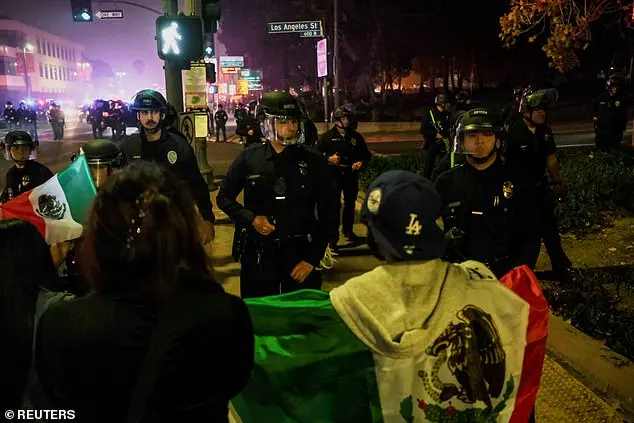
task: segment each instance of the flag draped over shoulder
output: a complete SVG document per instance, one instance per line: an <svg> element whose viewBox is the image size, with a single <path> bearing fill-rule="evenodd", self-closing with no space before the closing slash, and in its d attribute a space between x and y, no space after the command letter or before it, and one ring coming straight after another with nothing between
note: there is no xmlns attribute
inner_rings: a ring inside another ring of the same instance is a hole
<svg viewBox="0 0 634 423"><path fill-rule="evenodd" d="M85 220L89 209L96 196L96 190L84 155L80 154L78 158L68 167L54 176L43 184L14 198L6 203L0 205L0 212L3 219L15 218L28 221L34 224L50 245L58 242L75 239L81 236Z"/></svg>
<svg viewBox="0 0 634 423"><path fill-rule="evenodd" d="M246 300L253 320L255 338L255 364L253 376L247 387L231 403L241 423L264 422L289 423L335 423L504 422L527 422L538 391L545 352L549 310L534 274L526 266L513 270L500 282L516 294L497 288L501 296L522 305L515 322L509 325L502 318L508 320L508 311L487 310L471 328L475 331L483 323L499 327L498 335L505 336L508 327L526 328L525 344L497 352L498 358L507 356L501 369L492 364L493 356L484 354L476 362L482 366L482 373L466 370L469 378L460 377L455 365L456 356L439 346L448 345L460 334L459 327L468 330L463 321L449 318L441 327L448 328L431 335L423 353L409 358L389 358L370 348L356 336L333 305L327 292L305 290L278 296ZM462 319L476 315L478 306L471 304L459 309ZM477 392L477 381L485 383L483 391ZM453 311L446 316L457 316ZM521 333L516 338L525 339Z"/></svg>

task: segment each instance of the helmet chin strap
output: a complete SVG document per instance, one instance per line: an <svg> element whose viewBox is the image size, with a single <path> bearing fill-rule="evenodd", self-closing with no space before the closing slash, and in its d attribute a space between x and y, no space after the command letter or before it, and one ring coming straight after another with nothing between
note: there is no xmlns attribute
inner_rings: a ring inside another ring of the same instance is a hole
<svg viewBox="0 0 634 423"><path fill-rule="evenodd" d="M497 147L495 145L487 156L483 157L476 157L470 154L469 155L470 158L475 162L479 164L483 164L487 162L497 151Z"/></svg>

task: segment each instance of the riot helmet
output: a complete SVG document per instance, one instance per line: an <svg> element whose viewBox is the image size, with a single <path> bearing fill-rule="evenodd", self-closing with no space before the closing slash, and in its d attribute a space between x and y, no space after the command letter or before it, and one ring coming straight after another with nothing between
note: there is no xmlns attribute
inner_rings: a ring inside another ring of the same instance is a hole
<svg viewBox="0 0 634 423"><path fill-rule="evenodd" d="M107 140L93 140L84 145L81 150L83 151L85 157L94 183L96 188L100 188L111 174L117 170L125 166L126 162L126 157L116 144Z"/></svg>
<svg viewBox="0 0 634 423"><path fill-rule="evenodd" d="M31 135L24 131L12 131L7 134L5 138L6 145L9 151L11 158L16 164L23 165L29 160L33 150L35 148L35 144Z"/></svg>
<svg viewBox="0 0 634 423"><path fill-rule="evenodd" d="M254 113L257 107L258 102L256 101L258 100L253 100L248 103L248 108L249 112L253 112Z"/></svg>
<svg viewBox="0 0 634 423"><path fill-rule="evenodd" d="M437 106L441 106L445 107L446 106L448 102L446 98L445 94L437 94L434 100L434 104Z"/></svg>
<svg viewBox="0 0 634 423"><path fill-rule="evenodd" d="M487 108L476 108L465 112L460 118L454 139L454 153L459 154L464 154L477 163L485 163L501 148L504 132L503 126L500 117Z"/></svg>
<svg viewBox="0 0 634 423"><path fill-rule="evenodd" d="M149 133L155 133L161 130L165 123L164 122L169 106L162 94L154 90L148 90L139 91L134 97L131 109L136 112L139 124L143 129ZM151 113L158 113L159 117L153 117Z"/></svg>
<svg viewBox="0 0 634 423"><path fill-rule="evenodd" d="M558 96L558 91L554 88L535 90L529 87L524 92L520 104L519 110L523 117L531 123L537 125L542 124L546 122L546 110L551 107L557 102Z"/></svg>
<svg viewBox="0 0 634 423"><path fill-rule="evenodd" d="M455 100L458 105L466 105L471 103L471 96L469 92L465 90L462 90L455 95Z"/></svg>
<svg viewBox="0 0 634 423"><path fill-rule="evenodd" d="M617 74L613 74L608 77L608 78L606 82L606 87L609 91L616 92L621 88L623 82L623 78L619 75Z"/></svg>
<svg viewBox="0 0 634 423"><path fill-rule="evenodd" d="M522 86L518 86L513 89L513 97L518 104L521 99L524 91L524 89Z"/></svg>
<svg viewBox="0 0 634 423"><path fill-rule="evenodd" d="M8 108L12 108L13 105L11 101L7 101L5 105Z"/></svg>
<svg viewBox="0 0 634 423"><path fill-rule="evenodd" d="M343 129L356 129L356 107L350 104L346 104L336 108L331 115L331 120L338 128Z"/></svg>
<svg viewBox="0 0 634 423"><path fill-rule="evenodd" d="M266 94L261 98L256 109L256 117L260 121L262 132L267 140L283 145L289 145L296 144L300 138L301 134L301 127L300 122L302 118L302 113L297 101L293 96L286 92L282 91L274 91Z"/></svg>

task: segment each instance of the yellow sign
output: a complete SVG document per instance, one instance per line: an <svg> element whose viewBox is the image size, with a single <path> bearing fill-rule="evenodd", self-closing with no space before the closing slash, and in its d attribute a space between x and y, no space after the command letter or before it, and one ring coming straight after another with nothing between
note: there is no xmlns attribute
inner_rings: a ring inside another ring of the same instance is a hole
<svg viewBox="0 0 634 423"><path fill-rule="evenodd" d="M249 85L248 80L244 79L239 79L238 82L238 94L244 95L248 95L249 91Z"/></svg>

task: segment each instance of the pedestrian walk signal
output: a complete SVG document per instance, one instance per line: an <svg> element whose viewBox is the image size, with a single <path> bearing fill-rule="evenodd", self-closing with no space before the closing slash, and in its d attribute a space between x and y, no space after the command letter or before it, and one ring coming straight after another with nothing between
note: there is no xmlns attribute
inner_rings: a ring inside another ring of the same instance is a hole
<svg viewBox="0 0 634 423"><path fill-rule="evenodd" d="M93 17L91 0L71 0L71 8L73 15L73 22L93 22Z"/></svg>
<svg viewBox="0 0 634 423"><path fill-rule="evenodd" d="M203 26L202 21L199 17L191 16L162 16L156 19L156 37L157 41L158 55L162 60L174 62L185 62L194 61L202 59L204 55L203 36Z"/></svg>

